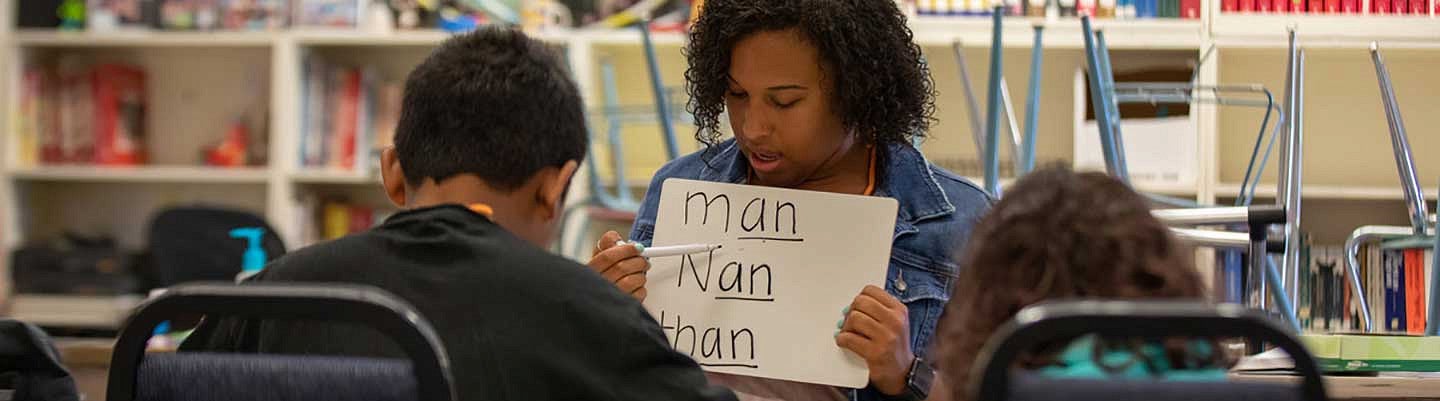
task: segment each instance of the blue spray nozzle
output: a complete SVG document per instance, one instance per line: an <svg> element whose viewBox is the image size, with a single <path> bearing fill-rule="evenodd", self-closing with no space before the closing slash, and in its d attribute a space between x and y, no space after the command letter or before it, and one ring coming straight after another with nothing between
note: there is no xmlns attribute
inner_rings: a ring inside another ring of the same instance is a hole
<svg viewBox="0 0 1440 401"><path fill-rule="evenodd" d="M247 248L244 252L242 258L242 272L250 272L262 270L267 260L267 255L264 249L261 245L265 229L257 227L244 227L233 229L229 233L232 238L239 238L247 240Z"/></svg>

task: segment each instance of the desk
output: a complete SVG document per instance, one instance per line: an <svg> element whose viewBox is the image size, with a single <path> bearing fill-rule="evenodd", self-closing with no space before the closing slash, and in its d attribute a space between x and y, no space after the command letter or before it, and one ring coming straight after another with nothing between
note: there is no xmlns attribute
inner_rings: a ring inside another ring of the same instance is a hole
<svg viewBox="0 0 1440 401"><path fill-rule="evenodd" d="M1440 401L1440 378L1382 377L1338 376L1325 376L1327 394L1333 400L1398 401L1424 400L1429 401ZM1300 378L1296 376L1245 374L1231 374L1232 380L1243 381L1281 383L1298 383Z"/></svg>

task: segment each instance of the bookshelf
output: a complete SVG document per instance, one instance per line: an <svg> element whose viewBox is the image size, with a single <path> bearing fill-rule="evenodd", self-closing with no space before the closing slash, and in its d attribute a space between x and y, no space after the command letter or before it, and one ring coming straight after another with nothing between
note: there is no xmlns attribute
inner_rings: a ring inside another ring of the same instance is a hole
<svg viewBox="0 0 1440 401"><path fill-rule="evenodd" d="M367 204L384 202L373 173L303 167L298 159L304 127L301 97L306 57L318 56L338 63L375 66L386 79L398 80L449 34L432 30L382 33L326 30L285 30L266 32L60 32L12 28L13 1L0 1L0 133L4 133L0 163L0 240L8 249L58 231L65 224L110 231L131 244L141 244L138 227L159 207L187 202L215 203L254 210L272 222L291 249L310 243L300 237L308 213L304 200L318 195L342 195ZM1181 65L1192 62L1213 45L1217 50L1197 74L1202 83L1261 83L1280 92L1286 27L1296 26L1302 45L1311 51L1307 75L1305 198L1327 206L1307 209L1305 219L1326 219L1325 212L1356 208L1378 215L1404 217L1372 67L1365 50L1372 39L1382 41L1416 151L1437 148L1440 139L1430 127L1440 126L1440 114L1429 112L1428 100L1440 98L1440 79L1429 69L1440 64L1440 19L1432 16L1245 15L1220 12L1220 1L1205 0L1200 20L1097 20L1115 54L1116 71L1150 62ZM123 60L149 69L150 120L147 138L155 165L120 169L89 166L33 165L21 158L15 124L23 66L35 60ZM1045 61L1038 161L1070 161L1073 156L1075 98L1085 89L1074 86L1074 74L1084 63L1079 21L1008 18L1004 26L1005 68L1018 111L1023 112L1032 24L1045 23ZM958 73L950 43L964 42L973 86L983 90L990 36L989 18L924 16L911 19L916 40L927 56L937 89L937 124L923 150L934 161L975 158ZM1197 182L1191 186L1157 186L1145 190L1207 202L1227 202L1235 196L1260 114L1203 104L1192 109L1197 128ZM614 61L622 104L652 104L638 30L550 30L536 35L564 51L591 111L598 109L601 98L599 60ZM265 128L266 163L241 169L201 167L196 156L198 148L220 136L226 121L246 106L259 110L251 125ZM642 188L664 160L656 123L626 125L627 176L632 184ZM683 34L654 33L665 83L677 88L684 83ZM1428 197L1433 197L1440 159L1417 157ZM1345 234L1353 227L1317 225L1326 239ZM1261 184L1259 196L1273 196L1274 184ZM577 184L570 199L583 199L585 187ZM682 150L697 150L700 145L685 139ZM600 165L601 177L611 177L610 165ZM1273 159L1266 173L1272 183L1275 170ZM682 137L692 130L683 124L676 127Z"/></svg>

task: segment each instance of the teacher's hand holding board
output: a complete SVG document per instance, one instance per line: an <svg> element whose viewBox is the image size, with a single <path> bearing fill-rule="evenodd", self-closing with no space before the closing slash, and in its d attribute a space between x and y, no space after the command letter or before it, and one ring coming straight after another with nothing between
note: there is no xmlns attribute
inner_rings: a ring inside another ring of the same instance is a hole
<svg viewBox="0 0 1440 401"><path fill-rule="evenodd" d="M902 385L907 367L894 366L910 360L905 306L882 291L898 207L894 199L672 179L663 184L651 257L647 268L641 247L616 245L618 237L602 238L593 266L608 267L600 273L642 299L676 349L693 357L709 371L857 388L873 381L878 385L896 375ZM681 255L659 256L661 249ZM692 246L698 249L678 249L670 246Z"/></svg>

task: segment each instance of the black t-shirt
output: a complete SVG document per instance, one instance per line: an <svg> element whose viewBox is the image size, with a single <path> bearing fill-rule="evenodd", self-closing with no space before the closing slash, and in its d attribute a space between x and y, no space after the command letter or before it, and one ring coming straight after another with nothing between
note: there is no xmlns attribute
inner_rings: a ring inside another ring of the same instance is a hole
<svg viewBox="0 0 1440 401"><path fill-rule="evenodd" d="M449 355L456 389L460 400L732 400L736 397L727 389L709 385L695 361L671 348L657 323L640 304L586 267L526 243L480 215L456 204L402 212L373 230L299 250L277 260L250 281L255 282L337 282L367 284L387 290L411 303L435 327ZM204 322L182 346L182 350L389 357L404 358L404 354L391 340L368 328L333 323L252 321L225 319Z"/></svg>

